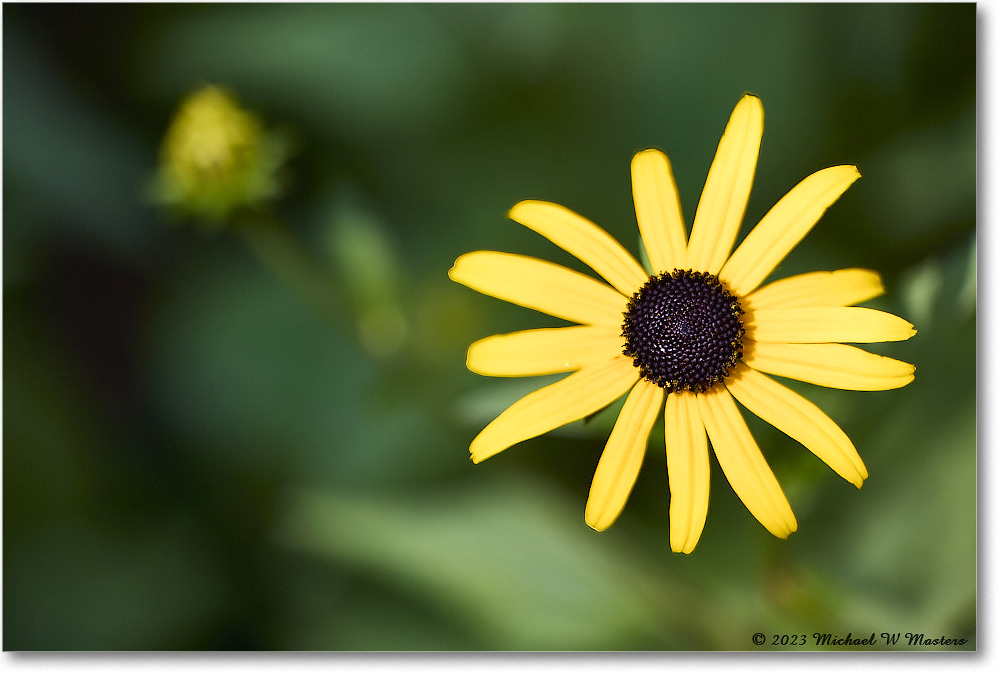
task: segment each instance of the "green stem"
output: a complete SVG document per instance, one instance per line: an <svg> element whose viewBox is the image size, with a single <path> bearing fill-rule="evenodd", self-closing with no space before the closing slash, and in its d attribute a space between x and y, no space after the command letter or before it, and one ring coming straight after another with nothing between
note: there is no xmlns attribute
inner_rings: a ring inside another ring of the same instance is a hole
<svg viewBox="0 0 1000 675"><path fill-rule="evenodd" d="M258 214L246 214L235 222L234 229L263 265L291 290L298 295L307 306L325 320L334 329L346 337L357 339L349 306L343 292L329 271L317 262L295 236L291 229L270 215Z"/></svg>

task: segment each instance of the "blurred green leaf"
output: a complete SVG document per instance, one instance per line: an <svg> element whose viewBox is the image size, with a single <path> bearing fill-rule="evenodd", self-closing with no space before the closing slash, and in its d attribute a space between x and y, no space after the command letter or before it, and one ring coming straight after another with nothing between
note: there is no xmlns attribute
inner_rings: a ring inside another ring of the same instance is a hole
<svg viewBox="0 0 1000 675"><path fill-rule="evenodd" d="M278 533L281 541L296 550L317 555L389 585L435 607L462 628L474 649L559 650L613 650L650 634L670 605L688 595L665 576L650 579L622 548L609 546L582 523L582 509L572 517L565 501L543 486L508 476L502 480L483 478L462 489L432 495L371 498L360 494L307 491L296 493Z"/></svg>
<svg viewBox="0 0 1000 675"><path fill-rule="evenodd" d="M253 92L255 82L268 82L267 90L259 93L274 102L293 106L319 128L381 144L403 140L416 129L438 129L457 118L458 111L448 104L469 81L470 74L453 38L428 17L422 6L306 5L250 5L235 15L225 7L208 7L203 11L154 28L157 36L148 66L161 95L180 92L206 78Z"/></svg>

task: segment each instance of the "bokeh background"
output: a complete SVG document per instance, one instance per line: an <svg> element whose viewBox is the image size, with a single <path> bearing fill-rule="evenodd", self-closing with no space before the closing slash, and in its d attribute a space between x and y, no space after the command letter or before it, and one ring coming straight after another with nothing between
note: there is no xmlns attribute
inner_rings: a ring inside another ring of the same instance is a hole
<svg viewBox="0 0 1000 675"><path fill-rule="evenodd" d="M750 635L896 632L976 639L976 10L974 5L7 5L3 6L3 647L8 650L756 650ZM715 466L708 524L692 556L671 554L667 541L669 497L659 425L630 504L612 529L597 535L582 520L589 483L615 411L521 444L476 467L468 460L468 442L493 415L541 381L484 378L465 371L465 348L478 337L555 322L451 283L445 273L459 254L482 247L532 254L579 267L568 255L503 216L521 198L562 202L601 224L635 252L638 246L627 166L634 150L655 145L670 154L688 220L731 109L747 90L760 94L767 114L761 156L744 231L803 176L834 163L856 163L863 174L776 274L857 266L881 270L888 294L869 304L905 316L919 328L915 339L876 350L917 364L917 380L903 390L871 393L797 387L844 426L872 474L859 492L790 439L753 419L750 425L795 509L801 529L786 542L773 538L747 513ZM304 293L282 256L225 228L213 233L177 219L147 197L167 125L182 98L207 82L226 87L268 124L295 139L284 192L271 209L329 284L330 304Z"/></svg>

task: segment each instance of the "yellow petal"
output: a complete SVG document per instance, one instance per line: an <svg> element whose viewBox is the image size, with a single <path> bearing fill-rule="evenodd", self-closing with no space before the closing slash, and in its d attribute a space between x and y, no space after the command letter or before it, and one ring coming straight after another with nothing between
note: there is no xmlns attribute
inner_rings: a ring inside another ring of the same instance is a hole
<svg viewBox="0 0 1000 675"><path fill-rule="evenodd" d="M765 308L820 307L827 306L831 307L852 305L881 295L884 291L879 274L870 270L851 268L831 272L823 271L801 274L777 280L751 293L743 299L745 309L756 310Z"/></svg>
<svg viewBox="0 0 1000 675"><path fill-rule="evenodd" d="M738 103L729 121L712 164L698 205L687 251L686 266L691 269L715 274L719 272L730 253L746 209L757 161L763 128L763 111L760 99L747 93Z"/></svg>
<svg viewBox="0 0 1000 675"><path fill-rule="evenodd" d="M618 517L625 505L637 479L645 454L649 433L661 411L663 400L663 389L642 378L636 384L626 399L597 466L586 507L585 518L589 526L598 531L608 528Z"/></svg>
<svg viewBox="0 0 1000 675"><path fill-rule="evenodd" d="M648 256L655 273L686 267L686 232L679 198L670 163L666 155L657 149L648 149L634 155L631 165L632 189L638 227Z"/></svg>
<svg viewBox="0 0 1000 675"><path fill-rule="evenodd" d="M579 369L583 366L609 360L621 354L623 341L620 328L610 328L603 326L573 326L567 327L529 330L487 337L472 344L468 351L467 365L470 370L483 375L520 377L547 374Z"/></svg>
<svg viewBox="0 0 1000 675"><path fill-rule="evenodd" d="M668 477L671 494L669 512L671 549L675 552L691 553L697 544L703 531L708 509L710 481L708 448L705 429L698 408L697 395L691 392L676 392L668 395L665 412L665 431Z"/></svg>
<svg viewBox="0 0 1000 675"><path fill-rule="evenodd" d="M636 259L604 230L589 220L562 206L548 202L528 200L520 202L511 209L508 215L511 219L537 232L584 262L626 296L630 296L647 281L648 276Z"/></svg>
<svg viewBox="0 0 1000 675"><path fill-rule="evenodd" d="M738 295L745 295L758 286L815 225L825 212L860 175L855 166L845 165L831 167L817 172L807 177L775 204L747 236L725 264L720 272L719 277L728 284L731 290Z"/></svg>
<svg viewBox="0 0 1000 675"><path fill-rule="evenodd" d="M860 488L868 473L853 444L841 428L814 404L793 391L765 375L745 366L740 366L727 381L726 386L735 398L751 412L802 444L841 476Z"/></svg>
<svg viewBox="0 0 1000 675"><path fill-rule="evenodd" d="M840 344L793 344L762 342L745 342L743 361L749 366L757 370L832 388L872 391L899 388L914 380L914 366L891 358L874 354L852 346Z"/></svg>
<svg viewBox="0 0 1000 675"><path fill-rule="evenodd" d="M581 323L620 327L628 299L612 288L591 277L558 265L526 256L490 251L476 251L459 257L449 272L452 279L482 293L558 317Z"/></svg>
<svg viewBox="0 0 1000 675"><path fill-rule="evenodd" d="M535 391L515 402L495 419L474 438L470 446L473 461L478 463L517 443L537 436L584 417L609 405L624 394L638 380L638 373L627 357L620 355L614 359L605 363L584 368L552 384Z"/></svg>
<svg viewBox="0 0 1000 675"><path fill-rule="evenodd" d="M700 412L720 466L733 489L748 509L768 531L781 538L785 538L797 529L797 523L788 501L776 479L763 457L732 397L724 387L718 387L697 396Z"/></svg>
<svg viewBox="0 0 1000 675"><path fill-rule="evenodd" d="M808 307L787 309L783 308L754 310L747 314L748 320L744 322L749 336L757 342L817 343L834 342L867 343L907 340L917 332L909 322L892 314L873 309L857 307Z"/></svg>

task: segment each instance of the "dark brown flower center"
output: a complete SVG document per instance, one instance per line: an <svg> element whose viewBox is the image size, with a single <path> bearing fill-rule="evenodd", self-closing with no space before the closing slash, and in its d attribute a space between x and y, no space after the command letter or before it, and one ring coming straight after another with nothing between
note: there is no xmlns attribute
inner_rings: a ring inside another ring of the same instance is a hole
<svg viewBox="0 0 1000 675"><path fill-rule="evenodd" d="M622 335L625 339L624 354L631 357L641 376L670 392L682 390L704 392L725 379L742 355L742 339L745 334L742 319L743 310L736 296L729 292L716 276L707 273L676 269L671 273L665 272L651 278L629 301L624 316Z"/></svg>

